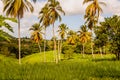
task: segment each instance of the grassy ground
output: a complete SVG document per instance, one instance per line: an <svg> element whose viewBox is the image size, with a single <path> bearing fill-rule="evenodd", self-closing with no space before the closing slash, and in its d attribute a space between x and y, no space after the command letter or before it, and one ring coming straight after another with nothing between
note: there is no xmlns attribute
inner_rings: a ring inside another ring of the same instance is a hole
<svg viewBox="0 0 120 80"><path fill-rule="evenodd" d="M22 59L22 65L18 65L18 60L10 58L8 58L2 55L0 55L0 80L18 80L16 79L23 80L120 80L120 61L114 61L114 59L112 59L116 56L109 54L105 55L102 57L99 55L95 55L95 56L94 60L91 55L85 55L84 59L82 56L83 55L78 55L74 54L73 58L68 60L64 59L60 62L58 64L54 64L56 63L50 61L53 61L53 55L52 51L46 53L47 59L47 63L43 63L43 53L34 54L26 57ZM62 57L63 59L63 54Z"/></svg>

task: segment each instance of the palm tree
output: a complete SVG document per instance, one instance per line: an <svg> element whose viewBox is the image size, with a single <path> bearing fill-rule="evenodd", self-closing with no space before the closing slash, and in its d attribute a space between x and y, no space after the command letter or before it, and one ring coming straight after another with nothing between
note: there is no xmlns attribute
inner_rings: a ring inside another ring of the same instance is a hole
<svg viewBox="0 0 120 80"><path fill-rule="evenodd" d="M101 5L105 5L105 6L107 5L103 2L99 2L98 0L84 0L83 4L90 2L91 2L86 9L85 13L86 17L88 15L92 16L96 16L97 18L97 22L99 17L99 16L101 12L103 12L101 7L99 6Z"/></svg>
<svg viewBox="0 0 120 80"><path fill-rule="evenodd" d="M44 25L44 40L45 38L44 43L44 63L46 61L45 54L46 49L45 51L46 47L46 28L50 25L49 22L49 17L48 10L49 12L48 4L46 4L41 10L39 13L40 24L41 22L43 27Z"/></svg>
<svg viewBox="0 0 120 80"><path fill-rule="evenodd" d="M1 15L0 16L0 28L4 27L5 28L9 30L11 32L13 32L13 30L11 26L6 22L4 21L7 20L14 22L17 22L16 19L12 18L5 17ZM10 42L10 38L7 36L6 35L7 33L2 30L1 28L0 31L0 38L2 38L9 42Z"/></svg>
<svg viewBox="0 0 120 80"><path fill-rule="evenodd" d="M41 53L41 48L40 43L42 40L42 33L43 35L42 31L42 27L40 27L40 24L36 23L33 25L32 25L30 29L28 29L33 31L31 37L37 44L38 42L38 46Z"/></svg>
<svg viewBox="0 0 120 80"><path fill-rule="evenodd" d="M72 45L74 45L75 44L78 37L77 38L77 33L71 30L70 30L67 35L68 35L67 38L67 42Z"/></svg>
<svg viewBox="0 0 120 80"><path fill-rule="evenodd" d="M60 50L59 55L59 61L60 59L60 54L62 51L62 42L65 37L67 33L68 27L67 28L66 24L62 24L60 25L59 26L59 30L58 31L61 38ZM58 41L58 43L59 43L59 42Z"/></svg>
<svg viewBox="0 0 120 80"><path fill-rule="evenodd" d="M53 26L53 37L56 37L55 36L54 26L55 22L55 21L59 19L59 21L61 21L61 17L59 13L60 12L64 14L65 16L65 12L61 9L63 8L61 7L59 2L56 0L48 0L49 10L50 25L51 23ZM58 63L58 61L56 51L56 42L55 38L54 38L53 42L54 40L54 53L56 56L56 63Z"/></svg>
<svg viewBox="0 0 120 80"><path fill-rule="evenodd" d="M92 33L88 32L86 25L82 25L79 31L78 30L79 36L79 41L82 43L83 47L83 58L84 56L84 48L86 43L90 40L91 34Z"/></svg>
<svg viewBox="0 0 120 80"><path fill-rule="evenodd" d="M4 5L3 12L5 12L7 16L9 16L14 17L18 19L18 36L19 40L18 38L19 48L19 64L21 64L21 46L20 33L20 19L23 18L24 12L27 11L33 12L34 9L31 3L27 0L3 0Z"/></svg>
<svg viewBox="0 0 120 80"><path fill-rule="evenodd" d="M100 8L100 4L105 5L107 5L103 2L98 2L98 0L84 0L83 3L84 4L90 2L91 2L86 9L84 18L86 19L86 23L91 31L92 35L93 33L93 29L96 25L96 24L98 21L99 16L102 11L103 13L101 6ZM92 39L91 41L91 44L92 54L94 58L93 52L93 50ZM91 35L91 37L92 37L92 36Z"/></svg>

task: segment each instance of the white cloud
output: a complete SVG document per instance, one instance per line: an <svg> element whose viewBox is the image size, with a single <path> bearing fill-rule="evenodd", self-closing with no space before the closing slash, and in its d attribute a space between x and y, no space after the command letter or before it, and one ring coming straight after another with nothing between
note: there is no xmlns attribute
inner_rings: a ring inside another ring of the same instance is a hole
<svg viewBox="0 0 120 80"><path fill-rule="evenodd" d="M0 14L4 14L2 13L3 9L3 5L1 0L0 3Z"/></svg>
<svg viewBox="0 0 120 80"><path fill-rule="evenodd" d="M104 14L109 14L110 13L114 15L115 14L116 14L120 13L120 8L119 10L120 6L120 1L118 0L104 0L102 1L106 3L106 6L102 6Z"/></svg>
<svg viewBox="0 0 120 80"><path fill-rule="evenodd" d="M87 8L87 4L85 5L83 5L83 0L68 0L70 1L66 0L59 0L61 4L61 5L64 10L68 15L81 14L83 15L85 11L86 6ZM120 6L120 1L118 0L98 0L101 2L105 2L106 4L106 6L102 5L101 6L103 9L104 14L113 13L111 14L116 14L120 13L120 8L119 10Z"/></svg>
<svg viewBox="0 0 120 80"><path fill-rule="evenodd" d="M25 13L24 18L21 19L21 34L22 38L24 36L28 36L30 35L29 30L30 26L39 20L37 19L38 15L39 12L46 2L47 1L42 0L44 1L39 2L38 0L38 2L34 4L32 1L32 3L35 9L33 13L27 12ZM85 9L87 5L83 5L83 0L59 0L62 7L66 14L67 15L84 15ZM103 9L103 11L104 13L102 14L111 14L109 15L113 14L111 15L115 14L120 15L120 8L119 10L120 6L120 1L118 0L100 0L98 1L102 1L106 3L107 5L108 6L103 6L101 5ZM16 33L12 34L17 37L17 24L11 23L10 21L10 23L14 28L14 32ZM2 9L3 9L3 5L1 1L0 2L0 14L3 14ZM49 35L50 36L52 35L51 31L51 27L50 29L49 27L47 32ZM104 19L104 17L100 16L100 21L103 21Z"/></svg>
<svg viewBox="0 0 120 80"><path fill-rule="evenodd" d="M82 4L83 2L83 0L68 0L70 1L66 0L59 0L61 5L63 9L67 15L80 14L84 14L85 7L86 6Z"/></svg>
<svg viewBox="0 0 120 80"><path fill-rule="evenodd" d="M31 2L34 8L34 12L31 14L30 12L26 12L25 15L25 17L35 16L38 17L39 13L39 11L43 8L46 3L46 1L43 1L35 3Z"/></svg>
<svg viewBox="0 0 120 80"><path fill-rule="evenodd" d="M104 21L104 17L103 16L99 16L99 22L100 22Z"/></svg>

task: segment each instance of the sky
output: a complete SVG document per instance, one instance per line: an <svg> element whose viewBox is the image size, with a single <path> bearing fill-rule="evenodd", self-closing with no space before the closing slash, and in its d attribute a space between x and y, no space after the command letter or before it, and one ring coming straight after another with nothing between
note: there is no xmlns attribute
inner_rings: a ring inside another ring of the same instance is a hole
<svg viewBox="0 0 120 80"><path fill-rule="evenodd" d="M84 24L84 20L85 8L86 8L88 4L83 5L83 0L57 0L59 1L61 6L65 12L66 14L65 16L61 14L62 18L62 21L61 22L57 21L55 23L55 31L59 30L58 29L58 27L61 23L65 23L69 28L70 29L76 31L81 28L79 27ZM29 30L30 27L35 23L39 22L38 15L39 12L44 5L45 5L46 1L47 0L39 0L35 3L31 2L34 7L34 11L33 13L27 12L25 12L24 16L21 20L21 37L30 37L31 32ZM105 2L107 6L105 6L101 5L102 9L103 9L103 13L100 16L99 21L104 21L104 17L109 17L113 15L120 15L120 0L98 0L101 2ZM17 23L12 23L14 22L6 21L13 27L14 33L10 33L9 31L10 34L16 37L18 36L18 30ZM52 35L52 26L49 26L47 29L47 39L51 39ZM2 12L3 6L2 2L0 0L0 14L4 15L5 17L5 13ZM5 32L6 30L7 32L7 30L3 28ZM56 36L58 35L56 32Z"/></svg>

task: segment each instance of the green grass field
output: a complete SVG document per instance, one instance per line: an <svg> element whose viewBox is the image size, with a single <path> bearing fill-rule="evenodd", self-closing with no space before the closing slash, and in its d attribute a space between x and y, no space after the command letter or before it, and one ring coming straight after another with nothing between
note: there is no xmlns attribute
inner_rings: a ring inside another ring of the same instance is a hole
<svg viewBox="0 0 120 80"><path fill-rule="evenodd" d="M0 80L120 80L120 61L115 61L114 58L115 56L111 54L103 55L103 57L97 54L94 59L93 59L91 55L85 55L84 59L81 54L74 54L72 59L67 60L63 58L63 54L62 57L62 61L61 61L57 64L56 65L53 61L53 53L51 50L50 52L46 52L46 57L47 62L45 63L43 63L43 53L37 53L26 57L22 59L22 64L20 65L18 64L18 60L11 58L6 57L2 55L0 55Z"/></svg>

